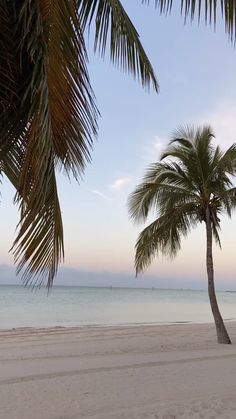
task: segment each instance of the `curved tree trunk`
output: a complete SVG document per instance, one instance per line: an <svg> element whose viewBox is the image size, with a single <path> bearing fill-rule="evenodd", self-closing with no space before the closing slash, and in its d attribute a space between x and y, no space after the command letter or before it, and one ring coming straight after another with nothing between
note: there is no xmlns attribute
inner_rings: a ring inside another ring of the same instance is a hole
<svg viewBox="0 0 236 419"><path fill-rule="evenodd" d="M212 252L212 228L209 208L207 208L206 213L206 232L207 242L206 261L208 280L208 292L211 308L215 323L218 343L231 344L231 341L228 334L223 321L218 305L215 292L214 279L213 259Z"/></svg>

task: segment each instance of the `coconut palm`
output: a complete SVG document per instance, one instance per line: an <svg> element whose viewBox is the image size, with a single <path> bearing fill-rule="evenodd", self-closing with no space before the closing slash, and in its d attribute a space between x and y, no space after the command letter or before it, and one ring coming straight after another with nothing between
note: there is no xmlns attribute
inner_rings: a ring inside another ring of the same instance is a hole
<svg viewBox="0 0 236 419"><path fill-rule="evenodd" d="M212 140L214 136L210 127L205 126L197 129L189 127L182 128L175 132L171 141L159 162L150 165L142 181L136 188L129 198L128 205L131 218L136 222L145 222L153 209L156 217L139 235L136 245L135 264L136 274L143 272L150 264L155 256L161 253L173 258L181 248L181 238L187 236L191 229L199 223L205 222L206 232L206 262L208 282L208 291L211 308L215 323L218 341L220 343L231 343L218 307L215 291L212 249L212 242L213 238L220 247L220 240L219 234L220 226L220 217L224 212L230 217L233 210L236 206L236 189L231 181L236 170L236 144L234 144L223 153L218 146L213 148Z"/></svg>
<svg viewBox="0 0 236 419"><path fill-rule="evenodd" d="M91 160L90 154L94 137L97 133L97 120L98 114L87 68L87 55L84 35L94 24L94 49L104 56L108 48L113 63L139 80L143 86L158 91L158 84L152 67L142 46L137 32L119 0L29 0L15 1L1 0L0 5L0 26L1 30L0 51L0 173L8 178L16 190L15 201L20 210L20 219L17 236L12 248L17 266L17 272L23 272L23 279L26 284L35 280L40 284L45 281L50 286L57 271L58 264L63 256L63 231L60 207L57 193L56 170L63 170L79 179L83 173L87 162ZM205 14L206 21L215 22L218 10L216 6L220 2L227 33L233 38L235 27L235 1L226 0L206 0L204 10L200 6L200 1L180 0L179 5L185 17ZM171 10L173 2L168 0L154 0L161 13L166 13Z"/></svg>

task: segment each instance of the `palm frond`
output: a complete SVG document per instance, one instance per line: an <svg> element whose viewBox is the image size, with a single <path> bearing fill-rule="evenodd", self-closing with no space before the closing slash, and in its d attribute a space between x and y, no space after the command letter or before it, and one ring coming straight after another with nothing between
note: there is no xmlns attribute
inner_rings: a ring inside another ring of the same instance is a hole
<svg viewBox="0 0 236 419"><path fill-rule="evenodd" d="M45 66L48 95L48 117L50 120L54 153L67 171L72 170L74 176L80 175L83 171L87 162L90 161L90 152L92 145L93 137L97 132L97 111L94 100L94 95L90 85L86 62L87 56L82 32L81 30L74 0L61 0L56 2L49 0L41 0L41 7L43 30L43 34L46 39L46 45L47 50Z"/></svg>
<svg viewBox="0 0 236 419"><path fill-rule="evenodd" d="M22 278L25 284L41 286L46 281L48 289L52 284L53 279L56 274L58 265L64 255L63 236L63 232L60 207L58 199L53 159L51 159L49 172L47 177L48 181L43 206L40 201L38 208L34 206L28 204L28 200L23 199L18 192L15 198L20 207L21 213L21 220L19 224L19 231L12 248L17 265L17 273L23 272ZM0 150L0 169L8 178L17 190L21 171L21 167L20 162L24 154L21 143L19 141L11 148L7 154L3 154Z"/></svg>
<svg viewBox="0 0 236 419"><path fill-rule="evenodd" d="M220 202L223 208L226 212L229 217L231 217L232 213L236 208L236 187L232 187L230 188L222 191L218 194Z"/></svg>
<svg viewBox="0 0 236 419"><path fill-rule="evenodd" d="M94 47L95 51L98 50L102 57L105 55L108 41L110 46L110 58L113 63L118 66L124 71L130 73L136 78L141 81L142 85L149 89L151 84L156 91L160 90L158 84L154 71L141 43L137 32L119 0L80 0L78 3L78 10L83 30L91 25L94 20L96 26Z"/></svg>
<svg viewBox="0 0 236 419"><path fill-rule="evenodd" d="M218 231L219 227L219 225L217 229L217 226L214 224L213 223L212 228L213 236L217 245L221 248L220 249L222 248L221 243L220 237Z"/></svg>
<svg viewBox="0 0 236 419"><path fill-rule="evenodd" d="M160 159L162 160L168 157L173 158L173 157L177 159L177 160L184 161L185 152L186 154L187 159L189 159L189 154L193 152L194 150L194 146L193 142L195 137L195 132L194 127L188 125L186 126L181 126L172 133L170 142L169 143L166 149L161 155Z"/></svg>
<svg viewBox="0 0 236 419"><path fill-rule="evenodd" d="M164 223L162 218L158 218L152 223L148 226L139 234L135 247L135 266L136 276L144 271L151 263L155 256L157 256L160 250L161 245L160 244L162 237L164 242L164 236L166 232L163 225Z"/></svg>
<svg viewBox="0 0 236 419"><path fill-rule="evenodd" d="M180 167L175 163L170 164L162 163L151 164L144 176L143 181L130 195L128 199L128 207L130 215L134 222L139 223L145 221L153 209L157 212L157 208L165 207L167 202L171 200L175 203L192 200L196 200L197 196L191 183L184 174Z"/></svg>
<svg viewBox="0 0 236 419"><path fill-rule="evenodd" d="M25 266L24 281L28 282L36 274L35 280L48 277L47 284L51 285L59 261L63 254L63 231L56 188L54 168L56 164L64 167L68 173L72 171L73 175L77 177L83 173L86 162L90 160L90 152L94 135L97 129L97 112L87 70L87 55L74 0L60 0L56 2L49 0L27 0L13 4L14 13L8 14L7 23L15 28L12 34L14 49L14 88L16 112L11 103L5 108L4 122L0 124L1 157L5 174L9 177L17 191L16 199L21 209L21 218L18 235L14 243L14 254L20 271ZM4 69L7 74L6 61L2 60L5 65ZM13 160L10 164L9 155Z"/></svg>
<svg viewBox="0 0 236 419"><path fill-rule="evenodd" d="M186 174L186 178L192 180L192 188L199 190L202 190L206 185L205 180L212 172L210 169L214 154L214 149L211 143L214 135L210 126L206 126L196 129L190 126L181 127L173 133L172 138L166 150L162 155L161 158L172 158L177 159L182 169Z"/></svg>
<svg viewBox="0 0 236 419"><path fill-rule="evenodd" d="M179 3L180 12L183 14L185 19L189 17L192 21L196 17L199 21L202 15L204 18L206 24L212 24L216 27L218 15L220 13L223 20L224 20L226 33L230 36L231 41L235 41L236 33L236 4L235 0L180 0ZM176 2L173 2L173 0L153 0L153 2L160 11L160 13L170 13ZM148 0L143 0L141 1L148 4L152 1Z"/></svg>
<svg viewBox="0 0 236 419"><path fill-rule="evenodd" d="M18 233L13 248L19 271L25 266L24 281L28 282L35 275L48 275L48 286L55 275L57 264L63 253L63 232L57 194L54 167L64 168L68 174L72 173L77 179L83 172L86 164L90 159L90 153L97 130L97 121L98 113L87 70L87 57L84 39L84 30L94 18L96 23L96 46L103 56L109 35L111 40L110 51L112 61L141 80L143 85L158 90L158 84L153 70L140 42L138 34L118 0L102 1L46 0L24 0L24 2L11 2L4 0L0 6L0 21L2 30L0 68L0 106L1 110L0 133L0 169L10 180L17 190L16 201L21 209L21 220ZM47 231L45 221L49 224Z"/></svg>
<svg viewBox="0 0 236 419"><path fill-rule="evenodd" d="M22 199L18 198L21 210L21 220L19 226L19 232L17 237L13 244L13 249L15 261L18 265L17 269L17 273L23 272L22 276L23 282L27 284L40 286L46 282L48 288L52 287L53 280L57 272L58 264L64 256L63 231L60 207L58 197L53 160L51 166L51 170L48 176L48 184L44 201L44 205L39 207L37 211L26 203Z"/></svg>
<svg viewBox="0 0 236 419"><path fill-rule="evenodd" d="M1 30L0 49L1 53L0 58L0 105L1 123L0 125L5 124L7 120L6 116L8 112L9 107L13 107L16 99L16 94L15 75L16 69L14 53L14 46L12 34L13 24L13 20L12 16L14 13L14 9L12 4L5 0L3 0L0 5L0 24Z"/></svg>
<svg viewBox="0 0 236 419"><path fill-rule="evenodd" d="M218 167L227 172L230 174L234 174L235 173L236 165L236 143L233 143L225 152L221 154L218 164Z"/></svg>
<svg viewBox="0 0 236 419"><path fill-rule="evenodd" d="M197 216L194 205L192 202L178 206L178 205L168 209L159 217L142 231L139 236L135 247L136 251L135 256L135 265L136 275L144 271L150 264L155 256L161 253L172 258L175 256L180 249L181 245L181 236L186 236L191 228L195 226L197 222Z"/></svg>

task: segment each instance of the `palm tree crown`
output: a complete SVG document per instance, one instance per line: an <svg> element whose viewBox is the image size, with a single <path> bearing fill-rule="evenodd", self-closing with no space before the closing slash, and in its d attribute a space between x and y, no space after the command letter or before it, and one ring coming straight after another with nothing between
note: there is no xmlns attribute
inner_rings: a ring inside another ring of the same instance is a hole
<svg viewBox="0 0 236 419"><path fill-rule="evenodd" d="M188 127L175 132L172 140L166 150L162 155L160 162L152 164L148 169L141 184L137 186L129 198L128 204L131 217L135 222L144 222L153 209L157 218L141 232L137 240L135 262L136 274L142 272L159 252L171 257L175 256L181 245L181 237L187 235L192 228L202 221L206 222L208 212L215 241L220 245L219 231L220 227L220 215L225 212L230 216L236 205L236 189L233 185L232 180L236 167L236 144L232 145L227 151L222 152L218 146L214 148L212 144L213 134L210 127L206 126L198 129Z"/></svg>

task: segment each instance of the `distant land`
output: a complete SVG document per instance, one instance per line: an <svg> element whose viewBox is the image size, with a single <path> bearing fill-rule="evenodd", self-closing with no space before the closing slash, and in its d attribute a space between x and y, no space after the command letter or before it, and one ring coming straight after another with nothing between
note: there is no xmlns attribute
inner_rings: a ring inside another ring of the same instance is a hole
<svg viewBox="0 0 236 419"><path fill-rule="evenodd" d="M54 286L58 286L62 285L67 286L110 287L146 288L182 289L207 290L207 282L205 277L187 280L186 278L182 279L178 277L174 278L161 278L146 274L136 278L134 275L122 273L82 271L82 270L66 267L60 267L58 273L58 275L54 282ZM15 275L15 268L7 265L0 265L0 284L13 285L22 285L20 277ZM236 282L229 282L221 280L222 281L216 281L216 286L218 290L236 291Z"/></svg>

